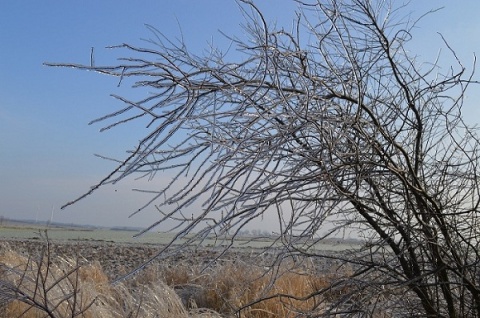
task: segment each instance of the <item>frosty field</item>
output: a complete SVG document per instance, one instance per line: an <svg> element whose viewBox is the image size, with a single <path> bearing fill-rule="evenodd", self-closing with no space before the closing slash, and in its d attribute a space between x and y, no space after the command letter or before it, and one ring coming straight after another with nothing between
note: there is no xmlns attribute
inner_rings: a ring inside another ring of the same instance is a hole
<svg viewBox="0 0 480 318"><path fill-rule="evenodd" d="M154 244L163 245L169 243L174 237L174 233L154 232L149 232L144 234L139 237L133 237L138 232L129 230L96 229L68 228L53 227L49 228L41 226L0 226L0 238L21 240L26 239L40 239L46 229L49 240L62 241L99 241L115 243L123 243ZM268 238L241 237L234 240L232 247L241 248L264 248L277 245L272 239ZM341 251L355 247L355 243L344 242L340 240L336 242L332 241L317 244L317 249L327 251ZM201 245L205 247L221 247L231 242L220 241L213 238L208 238Z"/></svg>

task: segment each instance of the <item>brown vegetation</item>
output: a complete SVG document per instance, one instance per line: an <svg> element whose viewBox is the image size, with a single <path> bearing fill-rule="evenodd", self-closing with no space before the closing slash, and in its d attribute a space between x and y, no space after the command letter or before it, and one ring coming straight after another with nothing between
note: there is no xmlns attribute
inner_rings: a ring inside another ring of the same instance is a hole
<svg viewBox="0 0 480 318"><path fill-rule="evenodd" d="M315 292L326 288L340 277L334 272L312 274L316 271L305 264L299 267L290 262L286 262L274 271L265 271L264 267L250 264L240 260L230 260L220 261L211 267L205 268L199 264L193 265L186 262L178 263L167 262L148 267L132 278L113 284L98 261L87 262L84 258L58 255L53 256L50 246L48 242L36 255L25 255L4 244L0 250L0 317L220 317L230 317L235 315L242 317L296 317L300 313L314 312L321 313L326 303L339 296L333 292L311 297Z"/></svg>

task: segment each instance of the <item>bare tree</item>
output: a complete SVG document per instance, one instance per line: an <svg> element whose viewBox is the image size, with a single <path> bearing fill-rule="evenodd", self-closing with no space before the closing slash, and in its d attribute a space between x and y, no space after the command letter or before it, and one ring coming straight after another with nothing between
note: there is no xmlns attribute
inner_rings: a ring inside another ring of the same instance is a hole
<svg viewBox="0 0 480 318"><path fill-rule="evenodd" d="M479 141L476 132L462 121L461 111L466 89L474 80L460 61L448 68L440 68L438 60L423 65L406 48L417 20L407 19L408 7L394 7L393 1L356 0L331 0L308 3L299 1L298 19L291 31L271 27L253 2L241 2L248 39L229 38L242 57L237 61L229 61L221 50L213 47L207 56L193 55L182 41L172 41L150 26L153 35L147 48L123 44L114 48L125 49L135 57L121 58L112 66L68 64L47 64L99 72L117 77L120 85L124 79L134 78L134 87L148 88L153 93L138 101L114 95L124 106L118 110L92 122L107 122L104 130L147 117L149 132L119 163L117 167L87 193L66 205L75 203L105 184L117 182L134 173L151 179L158 173L171 170L176 175L165 187L152 193L152 199L139 209L158 208L164 215L151 228L170 219L177 219L179 238L191 232L200 241L212 232L220 236L229 231L231 240L246 225L267 215L278 218L278 238L287 252L317 258L329 256L314 248L319 241L342 231L354 231L365 238L365 245L346 256L335 256L342 264L349 263L354 270L347 279L336 284L349 291L340 301L332 302L325 314L375 315L380 306L391 315L431 317L480 317L480 295L478 207L480 202L478 169L479 159ZM190 216L189 206L201 200L202 212ZM445 43L454 58L456 53Z"/></svg>

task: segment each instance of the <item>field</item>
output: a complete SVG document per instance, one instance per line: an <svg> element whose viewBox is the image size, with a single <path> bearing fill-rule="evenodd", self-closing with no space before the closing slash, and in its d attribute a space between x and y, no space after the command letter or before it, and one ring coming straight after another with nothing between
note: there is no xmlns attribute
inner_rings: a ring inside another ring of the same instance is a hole
<svg viewBox="0 0 480 318"><path fill-rule="evenodd" d="M66 242L77 241L91 241L121 243L162 245L170 242L174 236L174 233L154 232L148 232L138 237L133 237L139 231L130 230L99 228L91 228L60 226L52 227L35 225L26 223L18 224L7 224L0 225L0 239L38 239L46 229L48 232L48 237L53 240ZM269 238L240 237L236 239L233 245L234 248L259 249L268 247L274 245L273 240ZM326 243L319 244L318 249L328 251L341 251L353 248L359 243L354 241L349 242L340 240L336 241L332 240ZM202 242L202 246L207 247L221 247L223 243L213 238L208 238Z"/></svg>
<svg viewBox="0 0 480 318"><path fill-rule="evenodd" d="M275 261L275 255L266 253L264 247L272 243L268 240L246 240L225 254L221 254L222 247L206 241L203 247L187 249L154 260L143 270L131 276L125 276L155 255L171 236L163 233L149 233L138 239L131 238L135 232L103 229L48 228L48 241L39 234L45 229L31 226L8 226L0 227L1 244L0 249L0 317L219 317L296 317L299 312L320 312L340 294L334 290L300 301L315 291L328 288L330 284L349 274L349 268L338 269L326 260L323 264L287 259L275 271L265 270ZM340 246L325 245L335 251ZM266 299L260 303L256 299Z"/></svg>

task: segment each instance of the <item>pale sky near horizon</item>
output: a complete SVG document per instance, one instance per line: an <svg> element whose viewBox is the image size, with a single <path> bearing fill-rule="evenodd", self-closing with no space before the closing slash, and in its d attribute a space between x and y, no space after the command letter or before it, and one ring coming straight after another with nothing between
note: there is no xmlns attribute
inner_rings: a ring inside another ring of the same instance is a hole
<svg viewBox="0 0 480 318"><path fill-rule="evenodd" d="M234 0L118 1L48 1L0 1L0 216L12 218L48 220L54 211L54 221L82 224L148 226L158 217L153 209L128 219L130 214L145 202L145 195L130 192L131 184L121 184L106 187L67 209L59 210L60 206L80 195L107 174L114 165L110 162L96 158L93 154L121 157L142 137L142 130L122 128L100 133L101 124L88 126L88 122L117 108L118 104L109 94L129 95L128 86L117 87L118 80L90 72L42 66L43 62L68 62L89 64L91 47L95 48L96 65L112 63L114 54L104 48L110 45L128 43L146 45L140 40L151 36L144 24L153 25L169 37L178 37L181 30L192 52L200 55L211 39L225 50L228 44L218 30L233 35L242 34L239 24L243 21L237 4ZM480 56L480 2L476 0L456 1L412 1L410 7L413 12L425 12L430 8L446 7L427 17L419 24L412 51L429 61L435 57L443 43L436 32L441 32L469 68L475 52ZM279 24L289 26L296 7L291 0L254 1L263 9L268 20L278 20ZM464 112L470 123L480 123L477 87L472 87Z"/></svg>

